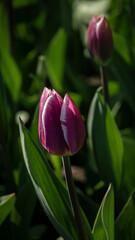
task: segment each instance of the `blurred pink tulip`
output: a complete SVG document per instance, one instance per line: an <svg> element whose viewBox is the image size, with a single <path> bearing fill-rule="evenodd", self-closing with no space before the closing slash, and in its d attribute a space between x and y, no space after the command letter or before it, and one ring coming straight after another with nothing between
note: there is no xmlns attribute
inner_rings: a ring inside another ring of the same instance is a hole
<svg viewBox="0 0 135 240"><path fill-rule="evenodd" d="M63 156L69 154L75 154L82 146L84 141L85 135L85 128L81 117L76 105L75 104L69 96L67 93L64 98L64 99L53 89L52 91L47 88L44 88L43 92L40 99L39 114L39 138L44 148L51 154Z"/></svg>
<svg viewBox="0 0 135 240"><path fill-rule="evenodd" d="M112 33L109 25L105 16L98 17L97 15L94 15L92 19L89 24L87 35L87 47L90 54L98 64L105 65L108 63L112 56L113 48L113 44Z"/></svg>

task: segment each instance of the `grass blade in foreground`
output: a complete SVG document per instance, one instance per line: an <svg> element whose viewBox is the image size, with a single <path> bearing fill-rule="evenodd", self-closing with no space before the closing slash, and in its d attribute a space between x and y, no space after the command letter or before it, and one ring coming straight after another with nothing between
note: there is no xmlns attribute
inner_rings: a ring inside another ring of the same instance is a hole
<svg viewBox="0 0 135 240"><path fill-rule="evenodd" d="M121 212L117 219L115 224L116 234L116 240L126 240L131 239L133 240L135 237L135 189L134 191L129 198L127 202Z"/></svg>
<svg viewBox="0 0 135 240"><path fill-rule="evenodd" d="M93 230L94 240L100 240L98 239L107 240L114 240L114 198L113 189L111 185L112 184L110 184L108 189L104 197L98 212L94 225Z"/></svg>
<svg viewBox="0 0 135 240"><path fill-rule="evenodd" d="M13 194L15 193L4 196L0 197L0 225L1 225L11 211L14 205L15 201L15 194Z"/></svg>
<svg viewBox="0 0 135 240"><path fill-rule="evenodd" d="M43 207L45 212L60 235L66 240L79 240L75 224L70 205L68 198L67 190L65 188L57 178L40 150L32 140L30 135L26 129L20 120L20 130L21 140L24 158L27 169L32 181L39 199ZM85 222L89 237L89 239L93 239L89 225L85 217Z"/></svg>

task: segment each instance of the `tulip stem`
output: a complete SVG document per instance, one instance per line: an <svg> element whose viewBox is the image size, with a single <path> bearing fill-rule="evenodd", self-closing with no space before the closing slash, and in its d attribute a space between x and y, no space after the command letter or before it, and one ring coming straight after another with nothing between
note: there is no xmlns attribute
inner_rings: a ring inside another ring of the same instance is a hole
<svg viewBox="0 0 135 240"><path fill-rule="evenodd" d="M101 83L103 88L103 92L104 98L107 104L110 106L110 101L108 89L108 85L105 72L105 67L101 66L100 67L100 71L101 79Z"/></svg>
<svg viewBox="0 0 135 240"><path fill-rule="evenodd" d="M72 173L71 169L70 158L69 156L63 156L62 158L64 173L65 171L65 177L68 190L68 193L72 209L75 219L79 235L80 240L88 240L87 234L86 231L84 224L83 219L80 208L79 203L76 192L75 191L75 187Z"/></svg>

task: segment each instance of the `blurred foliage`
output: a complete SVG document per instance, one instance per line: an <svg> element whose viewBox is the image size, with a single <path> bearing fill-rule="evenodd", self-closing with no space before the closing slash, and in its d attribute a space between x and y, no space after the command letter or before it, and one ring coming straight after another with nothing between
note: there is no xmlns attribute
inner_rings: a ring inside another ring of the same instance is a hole
<svg viewBox="0 0 135 240"><path fill-rule="evenodd" d="M119 239L135 239L135 229L134 218L135 208L134 199L135 177L135 83L135 6L134 0L57 0L0 0L0 7L0 239L31 239L44 239L53 240L62 235L64 226L65 238L69 233L66 225L53 227L56 223L46 216L37 198L26 169L22 153L18 124L19 115L31 133L31 138L25 128L25 137L27 138L26 149L37 149L43 153L49 163L49 169L53 168L53 176L59 181L60 191L52 182L52 187L56 188L56 192L62 191L63 195L56 195L56 199L60 197L68 205L67 195L64 185L61 158L49 155L41 145L38 138L38 104L43 87L54 88L63 96L67 91L77 105L83 118L87 131L87 135L83 148L75 155L71 157L72 166L81 167L85 176L84 181L79 180L74 177L78 192L79 199L89 233L91 227L94 239L98 239L99 231L102 235L102 239L114 239L114 235ZM101 94L97 90L100 85L100 75L98 67L89 56L86 46L86 36L88 24L93 14L103 14L107 17L113 33L114 51L112 60L106 69L111 103L111 110L106 106ZM34 153L29 153L33 175L37 177L33 181L36 186L41 177L34 165L36 161ZM70 207L68 212L63 203L63 212L66 220L70 214L72 231L77 240ZM41 168L40 163L44 164L42 157L37 167ZM48 201L48 210L54 202ZM109 181L113 183L108 188ZM32 167L32 157L34 162ZM40 182L44 190L43 183Z"/></svg>

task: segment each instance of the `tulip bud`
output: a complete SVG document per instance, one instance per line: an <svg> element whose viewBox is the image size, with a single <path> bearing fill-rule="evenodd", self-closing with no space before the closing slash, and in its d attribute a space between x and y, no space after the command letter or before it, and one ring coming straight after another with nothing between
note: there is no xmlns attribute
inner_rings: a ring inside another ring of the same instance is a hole
<svg viewBox="0 0 135 240"><path fill-rule="evenodd" d="M44 88L43 92L40 99L39 114L39 138L44 148L51 154L63 156L69 154L75 154L82 146L84 141L85 135L85 130L83 122L77 107L67 93L64 98L64 99L54 90L50 90L46 88Z"/></svg>
<svg viewBox="0 0 135 240"><path fill-rule="evenodd" d="M87 47L90 54L98 64L102 65L106 65L108 63L112 56L113 48L113 44L112 33L109 25L105 16L98 17L97 15L94 15L89 25L87 35Z"/></svg>

